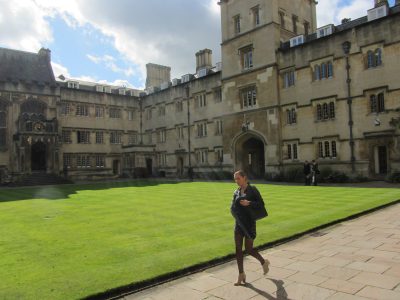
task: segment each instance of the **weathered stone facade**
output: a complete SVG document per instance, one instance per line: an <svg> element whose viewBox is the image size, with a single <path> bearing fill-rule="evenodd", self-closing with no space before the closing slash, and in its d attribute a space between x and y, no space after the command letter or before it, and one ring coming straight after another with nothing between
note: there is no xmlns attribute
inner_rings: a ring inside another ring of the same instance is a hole
<svg viewBox="0 0 400 300"><path fill-rule="evenodd" d="M24 53L22 57L30 57L30 63L47 55L45 76L41 67L21 73L0 74L0 130L7 133L0 136L0 165L16 175L41 170L58 174L64 171L74 178L153 175L187 177L191 167L195 174L207 177L240 168L244 169L253 177L272 176L301 168L304 160L317 159L321 168L329 168L349 174L380 178L400 169L400 84L397 75L400 69L400 5L389 8L386 1L373 1L367 17L351 21L345 19L342 25L316 28L316 3L312 0L221 0L222 43L222 64L212 67L212 50L205 49L196 53L196 74L187 74L169 82L170 67L149 64L150 72L146 93L128 89L62 80L55 81L49 62L49 53L44 50L38 54ZM11 64L11 50L3 49L3 60ZM44 79L24 78L34 75Z"/></svg>

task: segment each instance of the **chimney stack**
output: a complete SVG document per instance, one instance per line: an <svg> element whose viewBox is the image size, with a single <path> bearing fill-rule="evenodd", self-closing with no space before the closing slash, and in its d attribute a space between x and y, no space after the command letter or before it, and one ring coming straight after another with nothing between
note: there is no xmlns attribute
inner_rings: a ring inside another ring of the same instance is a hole
<svg viewBox="0 0 400 300"><path fill-rule="evenodd" d="M170 72L171 74L171 68L167 66L160 65L151 63L147 63L149 64L146 64L147 75L146 80L146 89L153 87L158 87L162 84L165 83L169 83L171 79Z"/></svg>
<svg viewBox="0 0 400 300"><path fill-rule="evenodd" d="M42 47L39 51L38 53L39 57L43 58L48 62L50 63L51 61L51 51L52 50L48 49Z"/></svg>
<svg viewBox="0 0 400 300"><path fill-rule="evenodd" d="M380 6L384 5L388 6L388 1L386 0L374 0L374 6L375 8Z"/></svg>
<svg viewBox="0 0 400 300"><path fill-rule="evenodd" d="M199 69L207 69L207 70L212 68L212 50L208 49L204 49L199 51L196 53L196 71L197 73Z"/></svg>

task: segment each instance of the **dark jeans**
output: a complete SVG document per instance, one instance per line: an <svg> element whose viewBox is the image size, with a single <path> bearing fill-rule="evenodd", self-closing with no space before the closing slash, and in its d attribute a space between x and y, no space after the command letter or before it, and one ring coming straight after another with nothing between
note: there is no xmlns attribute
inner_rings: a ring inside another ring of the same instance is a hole
<svg viewBox="0 0 400 300"><path fill-rule="evenodd" d="M312 180L311 174L305 174L305 185L307 186L311 184L311 178Z"/></svg>

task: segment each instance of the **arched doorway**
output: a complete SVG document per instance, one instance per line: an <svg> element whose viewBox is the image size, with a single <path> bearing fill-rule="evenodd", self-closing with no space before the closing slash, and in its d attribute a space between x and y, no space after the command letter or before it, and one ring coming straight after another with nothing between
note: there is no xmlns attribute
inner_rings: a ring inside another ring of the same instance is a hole
<svg viewBox="0 0 400 300"><path fill-rule="evenodd" d="M46 171L46 144L40 141L34 143L31 148L31 170L34 171Z"/></svg>
<svg viewBox="0 0 400 300"><path fill-rule="evenodd" d="M264 176L265 170L264 148L264 144L259 140L255 138L250 138L243 143L243 156L242 160L244 164L244 170L248 175L249 177L254 178L259 178Z"/></svg>
<svg viewBox="0 0 400 300"><path fill-rule="evenodd" d="M183 157L178 157L177 164L177 173L178 177L183 177L184 171L184 162Z"/></svg>
<svg viewBox="0 0 400 300"><path fill-rule="evenodd" d="M255 134L247 132L247 133L242 134L234 141L235 161L235 168L244 170L250 178L263 178L265 174L265 142L263 142L262 138Z"/></svg>
<svg viewBox="0 0 400 300"><path fill-rule="evenodd" d="M148 176L152 176L153 162L151 158L146 158L146 164L147 174Z"/></svg>

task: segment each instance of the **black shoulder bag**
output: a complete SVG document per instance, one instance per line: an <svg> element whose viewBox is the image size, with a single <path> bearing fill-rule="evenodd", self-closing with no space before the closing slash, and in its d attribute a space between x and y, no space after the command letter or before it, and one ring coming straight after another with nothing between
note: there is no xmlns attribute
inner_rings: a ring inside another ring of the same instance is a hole
<svg viewBox="0 0 400 300"><path fill-rule="evenodd" d="M254 221L255 219L256 221L264 218L268 216L268 213L265 207L265 205L260 193L259 192L256 187L252 187L259 203L259 205L257 205L257 207L248 206L250 215Z"/></svg>

